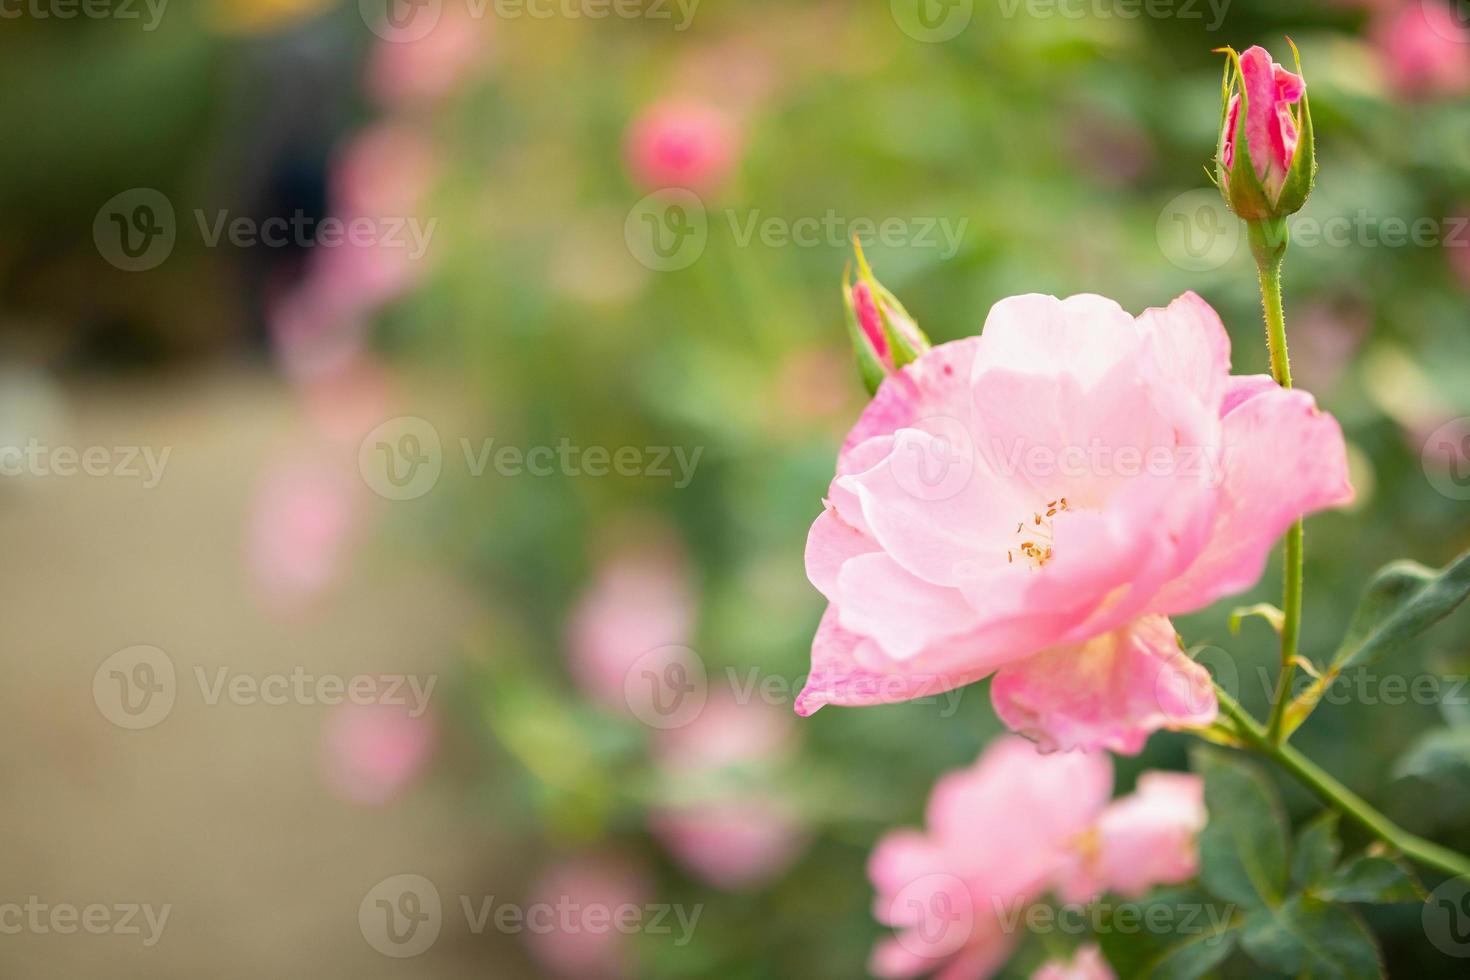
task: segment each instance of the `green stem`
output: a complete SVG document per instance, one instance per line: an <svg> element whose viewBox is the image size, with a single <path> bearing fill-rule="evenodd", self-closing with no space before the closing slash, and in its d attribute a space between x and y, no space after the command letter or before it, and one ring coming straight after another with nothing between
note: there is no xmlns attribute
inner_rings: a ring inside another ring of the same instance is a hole
<svg viewBox="0 0 1470 980"><path fill-rule="evenodd" d="M1287 227L1283 219L1247 222L1248 237L1257 264L1273 379L1283 388L1291 389L1292 383L1281 293L1281 268L1288 241ZM1299 518L1288 531L1285 546L1281 641L1281 664L1268 725L1268 736L1272 743L1279 745L1285 741L1285 712L1290 701L1299 643L1303 580L1304 530Z"/></svg>
<svg viewBox="0 0 1470 980"><path fill-rule="evenodd" d="M1454 876L1470 876L1470 858L1405 831L1293 747L1273 741L1264 727L1225 692L1217 687L1217 694L1223 711L1235 724L1237 732L1252 749L1274 760L1328 805L1407 857L1423 865Z"/></svg>

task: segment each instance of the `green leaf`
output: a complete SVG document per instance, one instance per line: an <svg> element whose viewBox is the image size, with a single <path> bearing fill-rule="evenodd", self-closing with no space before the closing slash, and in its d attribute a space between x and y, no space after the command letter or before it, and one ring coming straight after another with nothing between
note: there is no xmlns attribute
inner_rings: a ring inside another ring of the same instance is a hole
<svg viewBox="0 0 1470 980"><path fill-rule="evenodd" d="M1381 569L1370 583L1351 621L1346 636L1331 661L1336 672L1349 667L1370 663L1397 652L1409 641L1449 614L1470 595L1470 552L1466 552L1438 572L1411 561L1393 562Z"/></svg>
<svg viewBox="0 0 1470 980"><path fill-rule="evenodd" d="M1294 888L1306 889L1323 880L1332 870L1340 856L1341 844L1337 836L1338 814L1328 809L1306 825L1296 839L1291 866L1291 881Z"/></svg>
<svg viewBox="0 0 1470 980"><path fill-rule="evenodd" d="M1403 865L1386 857L1362 855L1341 867L1318 886L1311 889L1313 896L1338 902L1383 903L1424 901L1428 895Z"/></svg>
<svg viewBox="0 0 1470 980"><path fill-rule="evenodd" d="M1374 662L1399 651L1412 639L1446 616L1470 595L1470 552L1465 552L1438 572L1413 561L1395 561L1379 570L1369 584L1354 613L1345 636L1334 656L1330 668L1288 705L1285 733L1289 736L1312 712L1328 688L1345 669Z"/></svg>
<svg viewBox="0 0 1470 980"><path fill-rule="evenodd" d="M1155 892L1138 901L1115 906L1098 935L1099 945L1118 976L1146 980L1194 980L1205 975L1227 957L1237 944L1239 922L1230 909L1193 890L1169 890Z"/></svg>
<svg viewBox="0 0 1470 980"><path fill-rule="evenodd" d="M1392 771L1394 778L1416 777L1429 780L1470 773L1470 727L1447 727L1433 730L1421 736L1397 761Z"/></svg>
<svg viewBox="0 0 1470 980"><path fill-rule="evenodd" d="M1308 896L1298 895L1277 908L1257 908L1247 914L1240 942L1248 954L1261 965L1301 978L1334 978L1338 980L1376 980L1385 976L1376 941L1358 916L1346 908Z"/></svg>
<svg viewBox="0 0 1470 980"><path fill-rule="evenodd" d="M1279 904L1285 899L1287 863L1287 825L1277 793L1258 769L1222 751L1202 748L1194 752L1194 768L1204 776L1208 821L1199 838L1202 883L1217 897L1249 908Z"/></svg>

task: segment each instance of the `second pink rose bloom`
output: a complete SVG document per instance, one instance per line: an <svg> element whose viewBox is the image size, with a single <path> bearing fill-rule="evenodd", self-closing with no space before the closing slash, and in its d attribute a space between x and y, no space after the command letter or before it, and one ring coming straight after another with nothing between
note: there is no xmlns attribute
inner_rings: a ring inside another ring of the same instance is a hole
<svg viewBox="0 0 1470 980"><path fill-rule="evenodd" d="M1197 872L1196 836L1206 821L1201 779L1184 773L1144 773L1134 794L1110 801L1114 774L1107 754L1039 755L1022 739L1007 736L991 744L972 767L947 774L936 784L927 804L925 830L893 830L879 841L869 860L869 876L876 890L875 915L898 932L874 948L869 968L878 977L905 978L936 972L942 978L984 978L996 973L1022 938L1026 907L1052 891L1068 902L1087 903L1108 891L1135 898L1155 885L1183 883ZM1059 964L1049 976L1108 976L1102 957L1088 953L1072 970L1092 966L1091 972L1069 973Z"/></svg>

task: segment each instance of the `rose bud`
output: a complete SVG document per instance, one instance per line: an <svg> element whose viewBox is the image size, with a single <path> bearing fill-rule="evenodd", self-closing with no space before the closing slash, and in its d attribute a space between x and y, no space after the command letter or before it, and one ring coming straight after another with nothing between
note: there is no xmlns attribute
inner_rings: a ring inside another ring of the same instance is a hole
<svg viewBox="0 0 1470 980"><path fill-rule="evenodd" d="M857 283L851 281L851 264L844 270L843 295L849 332L862 378L870 394L874 394L884 378L913 361L932 346L912 317L892 293L877 281L863 254L859 241L855 236L853 242L858 268Z"/></svg>
<svg viewBox="0 0 1470 980"><path fill-rule="evenodd" d="M1222 88L1222 125L1217 160L1217 182L1229 207L1244 221L1280 219L1301 209L1310 193L1315 171L1313 132L1305 85L1296 56L1296 74L1275 63L1265 49L1255 45L1238 56L1233 49L1223 49L1229 56Z"/></svg>

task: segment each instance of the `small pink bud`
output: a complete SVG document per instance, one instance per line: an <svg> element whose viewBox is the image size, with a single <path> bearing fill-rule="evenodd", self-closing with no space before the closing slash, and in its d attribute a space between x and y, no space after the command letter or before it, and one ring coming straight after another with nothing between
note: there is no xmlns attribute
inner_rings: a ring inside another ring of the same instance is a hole
<svg viewBox="0 0 1470 980"><path fill-rule="evenodd" d="M884 378L918 358L931 345L912 317L892 293L878 282L867 262L859 242L853 238L858 275L856 283L851 281L851 265L843 274L843 297L846 308L850 338L861 374L870 394L874 393Z"/></svg>
<svg viewBox="0 0 1470 980"><path fill-rule="evenodd" d="M1231 49L1224 90L1226 104L1219 148L1217 181L1232 209L1245 221L1282 218L1300 209L1311 189L1315 166L1310 116L1306 98L1306 86L1302 77L1277 64L1263 47L1253 46L1237 57ZM1246 145L1243 153L1238 144L1243 135Z"/></svg>

